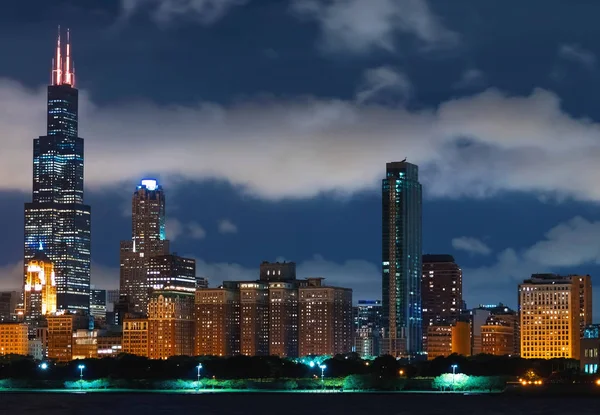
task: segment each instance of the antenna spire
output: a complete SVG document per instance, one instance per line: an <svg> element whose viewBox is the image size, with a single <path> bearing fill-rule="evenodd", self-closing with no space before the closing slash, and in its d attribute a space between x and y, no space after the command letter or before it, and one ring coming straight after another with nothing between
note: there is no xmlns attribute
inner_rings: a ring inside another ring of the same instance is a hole
<svg viewBox="0 0 600 415"><path fill-rule="evenodd" d="M67 29L66 49L63 57L62 51L63 53L61 42L61 29L58 25L58 32L55 56L52 61L52 85L62 85L64 84L74 86L75 81L74 70L74 65L71 56L71 51L70 30Z"/></svg>

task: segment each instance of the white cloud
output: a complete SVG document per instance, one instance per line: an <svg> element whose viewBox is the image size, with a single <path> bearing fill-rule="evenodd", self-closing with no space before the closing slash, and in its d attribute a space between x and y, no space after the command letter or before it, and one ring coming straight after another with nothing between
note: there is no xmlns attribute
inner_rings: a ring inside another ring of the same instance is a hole
<svg viewBox="0 0 600 415"><path fill-rule="evenodd" d="M588 50L577 44L562 44L559 46L558 53L559 57L568 60L578 63L590 69L594 67L596 63L596 57L594 53Z"/></svg>
<svg viewBox="0 0 600 415"><path fill-rule="evenodd" d="M489 255L492 251L484 242L476 238L470 237L460 237L452 239L452 244L453 248L457 250L462 250L474 254Z"/></svg>
<svg viewBox="0 0 600 415"><path fill-rule="evenodd" d="M121 8L126 19L133 15L140 12L149 13L156 22L160 24L165 24L177 19L187 19L194 20L206 25L213 23L223 17L231 8L244 4L248 0L121 0Z"/></svg>
<svg viewBox="0 0 600 415"><path fill-rule="evenodd" d="M357 102L360 103L393 101L398 102L406 102L410 97L412 90L411 82L405 74L398 70L389 66L382 66L365 71L363 83L360 87L356 95Z"/></svg>
<svg viewBox="0 0 600 415"><path fill-rule="evenodd" d="M196 222L192 221L193 222L183 223L177 219L173 218L168 218L165 227L167 240L174 241L181 236L193 239L204 239L206 236L206 232L202 226Z"/></svg>
<svg viewBox="0 0 600 415"><path fill-rule="evenodd" d="M458 40L458 35L444 27L438 18L432 12L426 0L292 0L292 11L301 16L316 20L320 24L323 40L322 47L328 51L341 51L353 53L365 53L375 49L391 51L396 50L396 35L401 34L413 35L427 48L455 46Z"/></svg>
<svg viewBox="0 0 600 415"><path fill-rule="evenodd" d="M352 288L354 301L361 299L381 299L381 272L375 264L362 260L350 260L340 263L329 261L318 255L310 259L297 264L297 277L301 279L311 277L324 277L326 284L343 287ZM197 276L207 277L211 287L218 286L224 280L256 280L259 276L259 264L254 267L250 268L234 263L209 263L201 259L196 259Z"/></svg>
<svg viewBox="0 0 600 415"><path fill-rule="evenodd" d="M471 68L464 71L461 76L460 80L454 84L454 88L459 89L466 89L482 87L486 82L485 74L480 70L475 68Z"/></svg>
<svg viewBox="0 0 600 415"><path fill-rule="evenodd" d="M237 227L231 220L227 219L223 219L218 222L218 229L219 233L224 234L231 234L239 232Z"/></svg>
<svg viewBox="0 0 600 415"><path fill-rule="evenodd" d="M522 250L508 248L499 253L494 263L484 267L463 270L465 288L463 290L468 301L473 299L478 303L503 302L512 306L516 305L518 284L534 273L542 273L551 272L560 273L567 272L574 267L582 267L600 264L600 221L593 222L581 217L575 217L550 229L540 241Z"/></svg>
<svg viewBox="0 0 600 415"><path fill-rule="evenodd" d="M419 165L426 195L437 197L486 197L502 191L520 191L595 201L600 200L600 163L600 125L586 118L575 118L562 111L559 98L553 92L537 89L528 96L508 96L497 90L490 89L476 95L443 102L433 109L409 110L402 106L387 106L334 99L299 98L287 100L277 98L240 102L227 107L206 103L190 106L158 106L147 102L119 103L103 106L94 105L85 91L80 94L81 135L86 139L86 187L93 191L124 183L131 184L148 175L158 177L166 187L181 180L225 180L243 192L262 199L310 198L328 191L344 195L379 187L387 161L405 158ZM14 82L0 80L0 129L3 133L0 157L0 190L31 191L31 139L45 130L45 87L33 92ZM572 172L585 172L573 180Z"/></svg>

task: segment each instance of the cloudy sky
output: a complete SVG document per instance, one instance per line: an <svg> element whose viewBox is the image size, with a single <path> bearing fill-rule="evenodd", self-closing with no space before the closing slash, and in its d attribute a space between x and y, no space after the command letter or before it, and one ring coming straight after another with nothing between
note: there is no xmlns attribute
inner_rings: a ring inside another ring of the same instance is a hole
<svg viewBox="0 0 600 415"><path fill-rule="evenodd" d="M381 182L386 162L405 158L419 165L424 191L424 253L452 253L464 271L465 298L469 306L500 301L515 306L518 282L534 272L588 273L595 277L600 302L600 47L599 4L585 1L543 0L487 2L476 0L111 0L24 0L3 5L0 21L0 140L0 227L0 288L18 288L23 240L23 203L31 198L32 139L45 132L45 95L57 26L70 27L81 98L80 133L86 140L86 202L92 205L93 283L106 288L118 286L118 241L130 237L129 202L136 184L143 176L158 177L167 192L168 232L177 253L197 257L198 273L217 285L222 279L256 278L260 261L282 259L297 261L300 277L322 276L332 283L353 287L355 299L380 297Z"/></svg>

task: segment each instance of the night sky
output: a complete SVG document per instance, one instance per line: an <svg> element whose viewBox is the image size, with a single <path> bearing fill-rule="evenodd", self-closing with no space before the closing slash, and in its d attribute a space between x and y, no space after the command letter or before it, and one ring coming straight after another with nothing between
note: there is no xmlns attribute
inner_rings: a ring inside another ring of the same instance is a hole
<svg viewBox="0 0 600 415"><path fill-rule="evenodd" d="M590 273L596 286L596 302L600 301L600 88L599 3L591 1L537 0L452 0L25 0L3 4L0 22L0 289L20 288L23 247L23 203L31 199L32 139L45 133L45 97L58 25L70 28L80 97L80 134L85 140L85 201L92 206L92 283L101 288L118 287L119 240L130 238L130 197L141 177L158 177L167 195L168 234L177 253L197 258L198 275L208 276L213 287L223 279L256 279L261 260L297 261L299 277L325 277L329 283L354 288L354 300L380 298L381 186L386 162L405 159L419 165L424 190L423 253L452 253L463 270L467 306L500 301L516 307L518 282L535 272Z"/></svg>

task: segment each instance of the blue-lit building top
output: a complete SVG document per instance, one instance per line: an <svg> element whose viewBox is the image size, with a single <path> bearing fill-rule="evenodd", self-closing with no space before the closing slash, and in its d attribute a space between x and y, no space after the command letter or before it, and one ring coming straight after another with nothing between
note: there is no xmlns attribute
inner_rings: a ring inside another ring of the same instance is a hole
<svg viewBox="0 0 600 415"><path fill-rule="evenodd" d="M67 53L63 54L59 37L52 75L52 83L47 90L47 134L34 139L33 148L33 169L32 202L25 204L25 233L24 256L26 264L41 247L48 257L54 262L57 288L57 309L62 310L89 310L90 287L91 207L84 204L84 140L78 136L78 91L74 87L74 75L70 58L70 41L67 40Z"/></svg>
<svg viewBox="0 0 600 415"><path fill-rule="evenodd" d="M382 183L382 316L383 324L387 329L386 337L389 343L387 351L393 355L416 355L422 352L422 307L421 303L422 253L422 188L418 176L418 166L404 161L387 163L386 176Z"/></svg>

